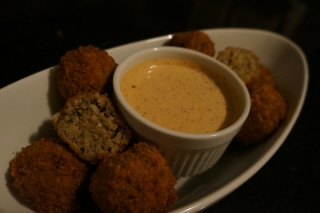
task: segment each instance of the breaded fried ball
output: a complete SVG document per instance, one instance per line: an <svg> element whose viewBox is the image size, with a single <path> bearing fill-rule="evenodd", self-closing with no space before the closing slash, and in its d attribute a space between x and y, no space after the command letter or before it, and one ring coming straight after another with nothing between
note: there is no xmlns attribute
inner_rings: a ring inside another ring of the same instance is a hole
<svg viewBox="0 0 320 213"><path fill-rule="evenodd" d="M39 213L58 212L71 212L78 208L79 195L85 182L89 180L88 176L89 166L83 160L79 158L62 142L58 139L41 139L22 149L22 150L11 162L11 175L14 183L8 184L18 191L21 196L28 202L29 202L34 210Z"/></svg>
<svg viewBox="0 0 320 213"><path fill-rule="evenodd" d="M251 107L249 114L240 131L236 136L236 140L241 143L245 145L255 144L264 140L268 138L276 129L285 116L286 110L286 105L285 101L279 92L272 86L267 84L262 84L264 85L254 87L250 89Z"/></svg>
<svg viewBox="0 0 320 213"><path fill-rule="evenodd" d="M214 48L214 44L213 42L208 35L201 31L188 31L186 32L182 32L174 34L172 38L167 44L167 45L181 47L190 49L195 50L199 52L201 52L210 56L213 56L215 52Z"/></svg>
<svg viewBox="0 0 320 213"><path fill-rule="evenodd" d="M70 147L73 150L82 158L93 164L98 163L100 155L108 153L112 155L121 152L130 141L132 134L131 130L126 124L122 115L118 113L113 103L106 94L102 94L95 92L97 93L89 93L79 94L68 99L64 107L52 117L52 122L54 127L61 139L67 143Z"/></svg>
<svg viewBox="0 0 320 213"><path fill-rule="evenodd" d="M261 85L262 84L267 84L273 87L275 86L275 80L269 69L262 65L260 67L260 75L259 79L257 83Z"/></svg>
<svg viewBox="0 0 320 213"><path fill-rule="evenodd" d="M107 52L100 49L96 47L90 45L88 46L81 46L76 49L69 51L61 57L60 62L57 69L56 78L58 88L62 96L67 99L80 93L89 92L99 92L103 93L112 87L112 82L113 74L117 66L114 60Z"/></svg>
<svg viewBox="0 0 320 213"><path fill-rule="evenodd" d="M99 165L97 171L93 174L91 183L89 188L95 201L104 213L141 213L143 212L148 213L153 212L162 213L167 212L172 205L176 202L177 198L176 190L174 188L176 180L169 167L166 161L161 155L155 146L144 142L139 142L120 154L109 159L102 161Z"/></svg>

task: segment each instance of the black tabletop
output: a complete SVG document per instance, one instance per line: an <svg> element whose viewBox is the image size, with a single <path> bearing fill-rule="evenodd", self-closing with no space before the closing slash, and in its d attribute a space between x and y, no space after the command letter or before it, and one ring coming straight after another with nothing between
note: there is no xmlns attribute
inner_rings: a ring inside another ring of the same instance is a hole
<svg viewBox="0 0 320 213"><path fill-rule="evenodd" d="M310 79L308 91L305 103L301 113L291 132L284 143L268 163L251 178L236 190L219 202L204 211L208 212L320 212L320 127L319 122L320 62L320 6L317 0L285 0L253 1L220 0L150 1L138 0L126 1L122 0L114 1L95 0L91 1L78 0L70 1L3 0L0 4L0 24L1 52L0 63L1 67L0 88L46 68L58 64L60 57L67 51L76 47L90 44L105 49L127 43L181 31L200 29L233 27L266 29L282 34L296 42L304 51L308 59Z"/></svg>

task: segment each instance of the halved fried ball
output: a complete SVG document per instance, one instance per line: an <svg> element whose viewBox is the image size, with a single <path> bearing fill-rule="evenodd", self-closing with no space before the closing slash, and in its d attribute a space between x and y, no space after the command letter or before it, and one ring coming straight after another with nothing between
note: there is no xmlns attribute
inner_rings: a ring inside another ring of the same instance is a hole
<svg viewBox="0 0 320 213"><path fill-rule="evenodd" d="M8 184L18 191L21 196L28 202L29 202L34 210L39 213L56 212L71 212L79 207L79 203L78 203L84 183L89 180L88 175L89 167L87 163L78 157L59 139L41 139L22 149L22 150L11 162L11 175L14 183Z"/></svg>
<svg viewBox="0 0 320 213"><path fill-rule="evenodd" d="M96 47L90 45L88 46L81 46L76 49L68 51L66 54L61 57L60 62L57 69L56 78L58 88L62 96L67 99L80 93L89 92L99 92L103 93L112 87L112 80L114 72L117 66L114 60L107 52L100 49Z"/></svg>
<svg viewBox="0 0 320 213"><path fill-rule="evenodd" d="M94 164L98 162L100 154L116 154L122 151L129 142L132 135L131 128L130 130L123 118L117 111L113 103L109 98L107 94L102 94L95 92L97 93L91 93L79 94L68 99L64 107L57 113L53 116L52 121L55 129L62 140L69 144L70 148L76 152L80 157Z"/></svg>
<svg viewBox="0 0 320 213"><path fill-rule="evenodd" d="M155 146L145 142L139 142L120 154L115 156L110 159L106 159L99 164L97 171L93 174L91 183L89 188L95 201L104 213L111 213L115 212L122 213L128 213L133 212L138 213L143 212L148 213L153 212L162 213L167 212L172 205L176 202L177 198L176 190L174 188L176 180L166 161L161 155Z"/></svg>

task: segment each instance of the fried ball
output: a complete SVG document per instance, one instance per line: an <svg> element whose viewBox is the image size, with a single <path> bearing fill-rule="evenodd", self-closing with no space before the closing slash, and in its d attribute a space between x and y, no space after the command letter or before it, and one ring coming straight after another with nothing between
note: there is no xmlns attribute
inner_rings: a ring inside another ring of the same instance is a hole
<svg viewBox="0 0 320 213"><path fill-rule="evenodd" d="M88 176L89 166L81 159L74 155L72 151L61 141L58 139L41 139L22 149L22 150L11 162L11 175L14 183L8 184L18 191L21 196L28 202L29 202L34 210L39 213L56 212L70 212L78 208L78 203L82 189L84 183L89 180Z"/></svg>
<svg viewBox="0 0 320 213"><path fill-rule="evenodd" d="M261 85L262 84L267 84L273 87L275 86L275 81L273 76L270 70L264 66L262 65L261 64L260 70L260 74L259 79L257 83Z"/></svg>
<svg viewBox="0 0 320 213"><path fill-rule="evenodd" d="M189 31L185 32L182 32L174 34L172 38L167 44L167 45L181 47L190 49L195 50L199 52L201 52L210 56L213 56L215 52L214 48L214 44L213 42L208 35L203 32L199 31Z"/></svg>
<svg viewBox="0 0 320 213"><path fill-rule="evenodd" d="M261 65L259 57L253 52L249 50L243 48L237 47L228 47L224 50L219 52L217 57L217 61L218 60L225 64L239 76L243 81L246 85L248 87L260 78L261 73Z"/></svg>
<svg viewBox="0 0 320 213"><path fill-rule="evenodd" d="M112 212L125 213L156 212L158 213L167 212L170 207L177 201L177 195L174 187L176 180L169 167L166 161L161 155L155 146L144 142L139 142L120 154L109 159L102 161L99 165L97 171L93 174L91 183L89 188L95 201L104 213L114 213Z"/></svg>
<svg viewBox="0 0 320 213"><path fill-rule="evenodd" d="M106 94L102 94L95 92L97 93L91 93L79 94L68 99L64 107L60 111L53 115L52 122L54 127L61 139L67 143L70 147L73 150L82 158L93 164L97 163L101 154L107 153L112 154L116 154L122 151L129 142L133 134L125 122L123 117L117 112L113 103Z"/></svg>
<svg viewBox="0 0 320 213"><path fill-rule="evenodd" d="M279 92L272 86L268 84L262 84L264 85L254 87L250 89L251 107L249 114L240 131L236 136L236 140L241 143L245 145L255 144L264 140L268 138L277 128L280 123L283 119L285 115L286 111L286 105L285 101Z"/></svg>
<svg viewBox="0 0 320 213"><path fill-rule="evenodd" d="M105 92L112 87L112 82L113 74L117 66L114 60L107 52L100 49L96 47L90 45L85 47L81 46L76 49L69 51L61 57L60 62L57 69L56 78L58 88L62 96L67 99L80 93L87 92Z"/></svg>

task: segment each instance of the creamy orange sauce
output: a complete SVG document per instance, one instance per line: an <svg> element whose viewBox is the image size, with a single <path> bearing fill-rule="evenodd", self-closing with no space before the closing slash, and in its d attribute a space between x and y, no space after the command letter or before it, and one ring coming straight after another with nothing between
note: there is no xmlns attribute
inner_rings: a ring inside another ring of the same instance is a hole
<svg viewBox="0 0 320 213"><path fill-rule="evenodd" d="M163 58L146 61L135 66L128 71L123 78L121 84L121 91L129 104L140 114L147 119L166 128L181 132L192 133L208 133L217 131L230 125L234 122L236 111L234 101L234 94L223 78L219 76L213 71L194 62L186 60L170 59Z"/></svg>

